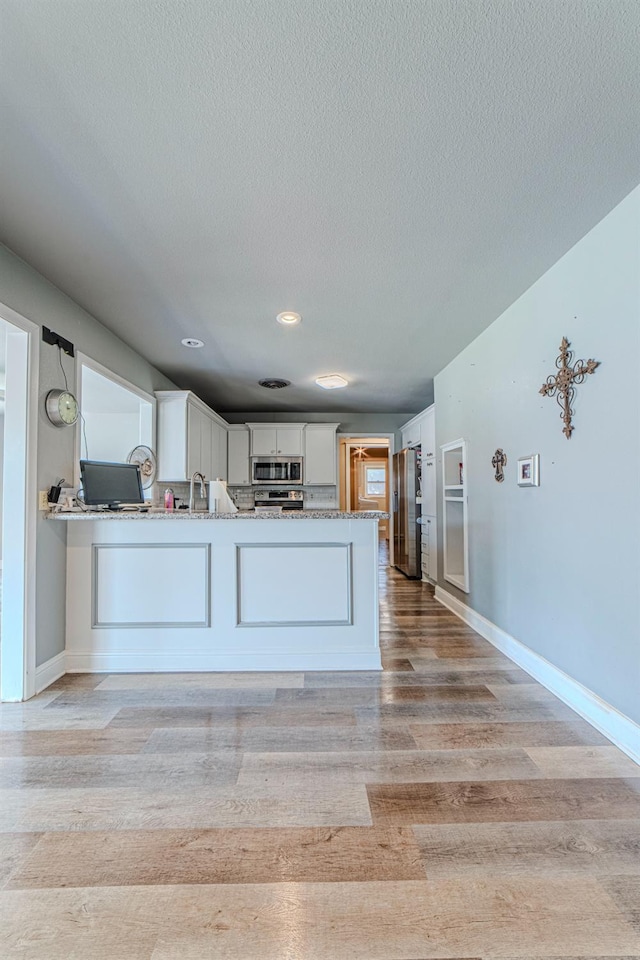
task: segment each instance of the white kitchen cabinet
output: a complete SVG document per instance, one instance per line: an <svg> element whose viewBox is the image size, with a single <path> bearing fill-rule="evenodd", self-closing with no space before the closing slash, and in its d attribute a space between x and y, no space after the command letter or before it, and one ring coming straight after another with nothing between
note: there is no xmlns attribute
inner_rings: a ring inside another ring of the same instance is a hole
<svg viewBox="0 0 640 960"><path fill-rule="evenodd" d="M228 480L228 456L227 429L217 422L213 422L213 429L212 458L212 466L211 479L217 479Z"/></svg>
<svg viewBox="0 0 640 960"><path fill-rule="evenodd" d="M248 429L244 425L238 426L231 425L228 432L228 484L233 485L250 485L250 469L249 450L250 434Z"/></svg>
<svg viewBox="0 0 640 960"><path fill-rule="evenodd" d="M303 432L305 425L300 423L294 424L259 424L252 423L248 424L251 433L251 456L301 456L303 452Z"/></svg>
<svg viewBox="0 0 640 960"><path fill-rule="evenodd" d="M317 424L307 424L304 431L304 484L309 485L337 485L337 450L336 435L339 423L319 423Z"/></svg>
<svg viewBox="0 0 640 960"><path fill-rule="evenodd" d="M437 545L436 540L437 535L436 518L423 515L421 528L422 532L421 545L421 562L422 578L435 581L437 577L436 568Z"/></svg>
<svg viewBox="0 0 640 960"><path fill-rule="evenodd" d="M436 505L437 501L436 488L437 483L436 472L435 441L435 408L433 405L424 412L420 422L420 438L422 458L422 513L435 518L437 511Z"/></svg>
<svg viewBox="0 0 640 960"><path fill-rule="evenodd" d="M402 448L413 448L420 445L421 439L419 418L414 418L401 428Z"/></svg>
<svg viewBox="0 0 640 960"><path fill-rule="evenodd" d="M227 423L189 391L157 391L158 478L160 482L179 482L189 480L194 472L201 472L207 480L218 477L226 480L226 437Z"/></svg>

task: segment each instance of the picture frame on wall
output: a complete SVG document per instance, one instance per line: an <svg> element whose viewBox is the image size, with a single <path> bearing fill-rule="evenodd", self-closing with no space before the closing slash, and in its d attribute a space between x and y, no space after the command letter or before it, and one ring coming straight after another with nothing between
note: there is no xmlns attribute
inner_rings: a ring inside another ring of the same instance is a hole
<svg viewBox="0 0 640 960"><path fill-rule="evenodd" d="M517 474L519 486L539 486L539 454L535 454L524 457L518 459L518 469Z"/></svg>

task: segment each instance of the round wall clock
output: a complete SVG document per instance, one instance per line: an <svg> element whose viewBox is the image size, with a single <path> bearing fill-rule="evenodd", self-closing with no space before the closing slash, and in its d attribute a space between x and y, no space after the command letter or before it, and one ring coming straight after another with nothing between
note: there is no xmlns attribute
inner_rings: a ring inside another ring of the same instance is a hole
<svg viewBox="0 0 640 960"><path fill-rule="evenodd" d="M74 395L67 390L53 389L47 394L45 403L47 416L54 425L59 427L72 425L76 423L79 415L79 410L78 403Z"/></svg>

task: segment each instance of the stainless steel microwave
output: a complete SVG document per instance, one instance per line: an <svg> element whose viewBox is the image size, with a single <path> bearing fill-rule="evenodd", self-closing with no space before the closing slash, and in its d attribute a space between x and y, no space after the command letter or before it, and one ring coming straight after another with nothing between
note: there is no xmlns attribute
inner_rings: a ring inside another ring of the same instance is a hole
<svg viewBox="0 0 640 960"><path fill-rule="evenodd" d="M251 484L303 484L303 457L278 457L260 456L251 458Z"/></svg>

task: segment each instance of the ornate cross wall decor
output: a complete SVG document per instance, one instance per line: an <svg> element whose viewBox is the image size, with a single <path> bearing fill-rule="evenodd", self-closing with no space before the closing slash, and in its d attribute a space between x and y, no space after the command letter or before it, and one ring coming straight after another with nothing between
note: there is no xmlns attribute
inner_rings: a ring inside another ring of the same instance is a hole
<svg viewBox="0 0 640 960"><path fill-rule="evenodd" d="M491 462L493 467L495 468L495 480L498 482L504 482L504 476L503 469L507 462L507 456L501 448L497 448Z"/></svg>
<svg viewBox="0 0 640 960"><path fill-rule="evenodd" d="M538 393L544 396L556 397L558 403L562 409L561 418L564 423L563 432L568 440L573 432L572 419L573 412L572 406L575 395L575 387L583 382L586 375L593 374L600 362L592 359L573 361L573 352L569 350L570 343L564 336L560 346L560 353L555 363L559 372L555 375L550 375Z"/></svg>

